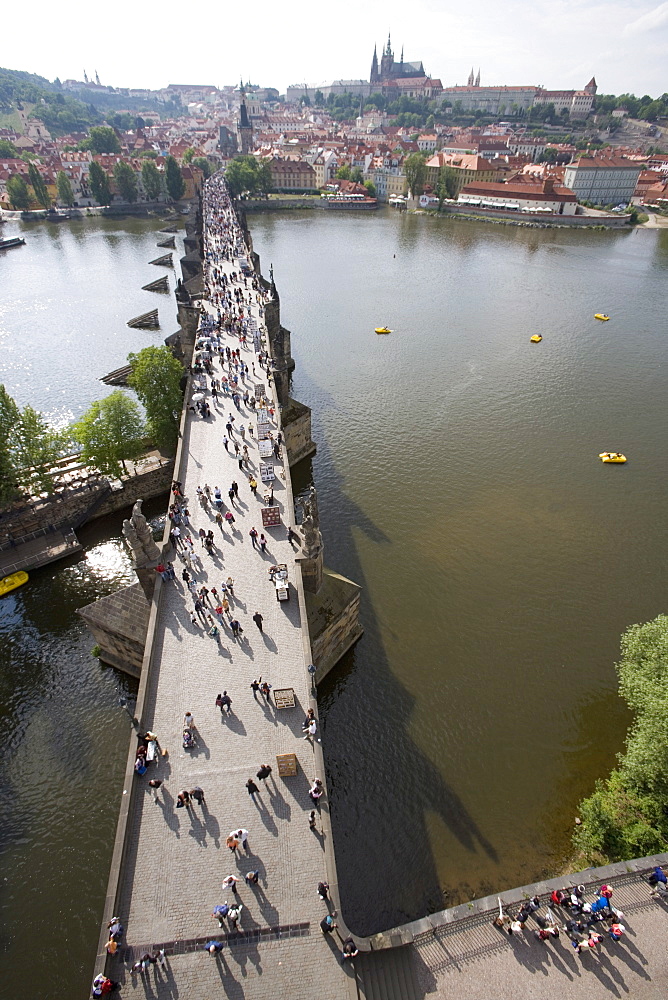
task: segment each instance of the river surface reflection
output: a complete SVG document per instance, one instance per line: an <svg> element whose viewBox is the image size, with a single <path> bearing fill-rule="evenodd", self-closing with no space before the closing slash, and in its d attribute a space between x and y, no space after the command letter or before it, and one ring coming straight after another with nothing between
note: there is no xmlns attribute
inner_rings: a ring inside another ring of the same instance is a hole
<svg viewBox="0 0 668 1000"><path fill-rule="evenodd" d="M135 684L110 668L102 668L89 653L95 641L75 610L135 580L119 533L124 512L86 526L78 532L86 554L31 573L28 585L0 599L0 709L4 738L0 747L0 788L4 810L0 836L3 878L0 899L0 996L17 1000L85 997L89 990L116 826L131 724L118 699L134 697ZM21 405L29 404L64 424L112 390L97 379L126 362L127 352L160 341L173 330L174 297L144 292L140 286L168 272L147 263L166 251L157 249L159 219L87 219L60 223L5 224L2 236L24 235L26 246L0 254L0 380ZM164 329L144 332L127 328L126 320L158 305ZM157 524L166 505L160 500L144 505Z"/></svg>
<svg viewBox="0 0 668 1000"><path fill-rule="evenodd" d="M320 690L337 862L346 916L355 930L370 932L457 902L537 879L566 862L577 803L614 764L629 719L617 695L614 667L621 630L665 610L666 344L665 324L668 233L537 230L393 215L336 218L316 212L248 217L265 270L273 262L285 326L293 330L294 394L312 407L318 454L313 463L328 563L363 585L364 638ZM605 449L625 451L627 466L603 466L596 456ZM385 338L372 333L382 323L396 331ZM609 324L593 320L599 310L612 315ZM542 344L528 342L535 331L544 334Z"/></svg>

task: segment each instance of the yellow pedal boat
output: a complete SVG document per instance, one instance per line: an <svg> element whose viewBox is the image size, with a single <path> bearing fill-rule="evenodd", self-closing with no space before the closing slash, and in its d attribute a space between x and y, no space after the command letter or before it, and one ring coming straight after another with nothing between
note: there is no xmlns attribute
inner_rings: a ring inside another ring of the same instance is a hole
<svg viewBox="0 0 668 1000"><path fill-rule="evenodd" d="M1 596L21 586L27 582L29 578L28 573L24 571L19 571L0 579L0 596Z"/></svg>
<svg viewBox="0 0 668 1000"><path fill-rule="evenodd" d="M543 338L542 335L536 334L532 336L531 335L530 341L533 343L537 343L541 342Z"/></svg>
<svg viewBox="0 0 668 1000"><path fill-rule="evenodd" d="M627 461L626 456L620 453L613 453L605 452L599 454L599 458L601 459L603 463L622 464Z"/></svg>
<svg viewBox="0 0 668 1000"><path fill-rule="evenodd" d="M379 327L375 328L375 333L378 334L388 334L392 332L392 330L385 326L383 327Z"/></svg>
<svg viewBox="0 0 668 1000"><path fill-rule="evenodd" d="M595 313L597 314L594 314L594 318L601 321L607 321L611 318L608 315L599 313Z"/></svg>

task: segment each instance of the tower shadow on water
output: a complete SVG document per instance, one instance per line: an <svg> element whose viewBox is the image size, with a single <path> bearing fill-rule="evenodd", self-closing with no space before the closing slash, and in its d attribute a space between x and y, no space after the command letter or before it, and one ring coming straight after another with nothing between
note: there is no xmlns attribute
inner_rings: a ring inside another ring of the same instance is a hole
<svg viewBox="0 0 668 1000"><path fill-rule="evenodd" d="M363 532L374 545L392 545L391 541L346 493L324 432L314 410L317 457L302 462L292 470L295 498L310 488L315 470L327 564L363 586L361 618L365 635L317 688L342 912L350 929L361 936L381 931L453 904L440 885L430 843L428 819L434 816L466 849L498 861L496 852L434 763L423 752L409 733L414 699L392 672L375 609L369 597L353 531ZM323 391L299 370L299 396L309 404L318 399L318 410L336 411L336 400L323 398ZM419 627L408 621L399 620L396 629ZM434 726L447 724L447 720L434 719Z"/></svg>

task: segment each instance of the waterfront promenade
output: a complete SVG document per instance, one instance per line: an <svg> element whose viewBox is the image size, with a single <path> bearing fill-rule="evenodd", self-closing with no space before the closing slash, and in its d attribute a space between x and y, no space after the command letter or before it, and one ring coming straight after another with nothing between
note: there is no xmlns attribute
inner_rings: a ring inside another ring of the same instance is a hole
<svg viewBox="0 0 668 1000"><path fill-rule="evenodd" d="M167 754L142 777L134 777L116 909L127 932L117 956L108 962L108 975L121 983L120 996L162 998L226 996L231 1000L288 997L305 1000L316 991L323 1000L340 1000L356 994L351 963L342 964L338 935L323 936L319 925L329 908L317 895L318 882L328 880L326 858L331 852L326 796L321 800L316 830L309 830L309 788L316 776L323 779L321 746L303 737L302 726L308 707L315 707L308 670L308 641L302 626L294 549L287 541L287 524L295 524L289 480L278 473L287 457L276 463L275 502L281 509L282 526L262 529L258 442L246 430L254 415L243 405L239 413L228 397L207 398L213 414L206 420L187 410L182 426L181 464L175 473L187 497L196 556L193 570L198 586L217 587L230 576L234 579L233 615L243 627L242 641L235 640L229 627L220 626L220 643L190 621L194 602L181 576L184 562L175 558L176 581L158 581L160 593L141 721L142 730L153 729ZM251 472L259 481L258 498L254 497L233 453L223 446L228 413L245 425ZM243 905L237 932L220 929L212 908L235 897L220 884L230 873L238 878L238 899ZM235 515L233 530L215 525L215 508L201 509L195 490L205 484L222 489L226 509ZM251 689L251 680L261 678L275 688L294 688L296 708L280 710ZM291 600L278 603L267 571L274 563L287 563ZM131 973L131 965L146 952L153 954L165 948L167 968L152 964L146 973ZM203 807L176 808L177 794L199 785L205 792ZM295 777L279 778L276 754L296 753L299 767ZM197 748L182 749L182 722L187 710L194 716ZM226 845L227 834L240 828L249 830L248 849L232 854ZM209 557L198 538L199 528L215 531L215 553ZM268 537L266 554L253 547L249 533L253 526ZM225 689L232 699L232 714L223 716L214 699ZM267 381L250 346L240 351L249 368L255 361L258 382ZM244 786L250 777L261 787L255 805ZM256 779L256 771L266 762L274 769L266 783ZM209 939L224 943L216 958L202 948ZM227 492L233 479L239 484L238 502L231 506ZM245 873L257 869L260 883L255 888L244 883ZM164 780L155 800L147 782L152 777ZM217 263L228 273L240 270L236 259ZM264 618L262 634L251 617L258 610ZM239 340L228 335L224 343L237 349ZM261 328L258 303L251 310Z"/></svg>
<svg viewBox="0 0 668 1000"><path fill-rule="evenodd" d="M543 943L534 939L538 924L530 918L524 932L511 936L492 925L493 910L472 915L418 936L408 948L417 996L431 1000L453 1000L462 996L470 1000L511 1000L518 995L536 1000L552 1000L556 996L572 1000L603 1000L610 997L633 997L639 1000L658 1000L665 995L668 972L665 938L668 931L668 906L662 901L651 898L646 880L636 873L605 879L613 888L613 902L624 914L622 921L627 931L618 943L607 938L594 952L577 954L563 928L559 940ZM370 965L383 955L364 956L359 963L361 975L368 978ZM568 918L567 911L557 910L557 918L561 926ZM600 879L588 889L587 898L593 899L593 885L600 885ZM520 903L506 910L515 914ZM571 884L566 878L561 885Z"/></svg>

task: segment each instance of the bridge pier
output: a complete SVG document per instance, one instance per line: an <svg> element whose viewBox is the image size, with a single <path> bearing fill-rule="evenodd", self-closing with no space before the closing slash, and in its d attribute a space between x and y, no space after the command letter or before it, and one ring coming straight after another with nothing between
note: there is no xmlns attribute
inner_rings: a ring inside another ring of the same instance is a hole
<svg viewBox="0 0 668 1000"><path fill-rule="evenodd" d="M128 758L96 971L103 968L120 984L121 997L135 995L130 966L142 953L165 948L170 979L151 971L149 978L155 999L172 998L175 983L183 995L203 997L220 993L222 977L227 997L263 1000L266 996L310 999L313 987L310 969L317 969L318 1000L357 1000L353 967L338 960L339 938L325 938L318 925L328 909L315 892L318 881L329 881L331 898L338 909L338 893L327 796L319 801L315 833L309 827L309 787L316 777L326 782L319 726L315 739L304 738L302 724L308 708L316 709L308 665L313 662L302 569L286 536L286 526L295 524L287 447L281 449L282 472L274 481L274 501L281 513L281 526L265 526L267 554L255 550L248 535L251 526L263 527L262 503L250 490L242 468L222 444L224 423L231 403L211 400L212 418L205 421L184 407L174 474L188 495L193 537L201 527L214 530L215 548L212 558L197 546L191 572L197 583L218 587L228 574L235 580L232 610L244 629L236 642L223 614L217 639L190 621L191 598L181 578L181 552L172 555L177 572L174 582L155 576L136 710L140 731L153 730L167 754L148 775L136 776L134 739ZM196 501L197 485L225 486L234 478L240 486L234 525L221 530ZM210 912L226 895L220 884L229 871L240 878L239 892L243 907L239 934L219 929ZM320 594L329 575L322 565L322 546L318 531L315 550L304 528L305 582ZM288 566L290 601L278 602L266 569L281 562ZM126 928L126 937L115 958L106 956L106 923L117 914ZM242 827L250 831L248 853L230 854L225 845L227 831ZM197 785L205 790L204 806L175 810L176 794ZM265 761L274 769L267 783L262 782L257 803L247 794L245 783ZM181 748L182 717L186 710L194 714L197 746L192 752ZM213 701L224 687L232 696L232 715L222 715ZM287 331L273 340L286 367L291 363ZM254 693L249 682L260 676L273 686L268 700ZM259 477L258 440L246 437L252 472ZM219 938L224 943L220 958L214 959L203 951L205 941ZM280 688L292 693L294 707L281 708L273 696ZM287 755L296 762L295 774L281 776L278 764ZM283 429L278 402L279 380L273 385L276 432ZM164 782L155 802L145 779L154 775ZM260 871L258 888L243 884L248 869ZM296 420L302 420L301 451L306 451L304 423L311 415L296 408ZM251 616L259 609L264 619L261 632ZM254 420L253 412L242 410L237 421ZM188 378L185 404L191 400L191 382ZM338 915L339 933L346 935L343 919ZM194 313L184 313L186 323L194 324ZM239 266L230 260L228 272Z"/></svg>

